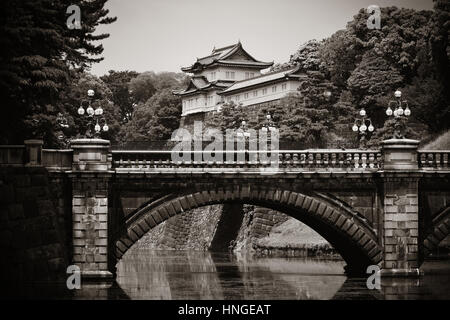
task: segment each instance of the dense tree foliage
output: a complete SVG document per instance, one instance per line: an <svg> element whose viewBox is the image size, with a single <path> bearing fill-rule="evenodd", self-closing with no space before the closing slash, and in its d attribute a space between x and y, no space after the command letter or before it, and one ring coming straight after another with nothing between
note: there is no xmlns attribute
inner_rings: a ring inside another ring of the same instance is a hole
<svg viewBox="0 0 450 320"><path fill-rule="evenodd" d="M183 86L184 77L173 73L162 73L158 74L151 72L141 74L131 71L118 72L111 70L108 74L99 78L88 73L82 73L75 76L69 86L62 92L60 102L62 110L67 110L64 114L69 123L69 128L60 128L56 125L54 126L58 137L64 136L65 140L82 136L87 129L87 117L78 115L77 110L81 103L87 103L87 90L92 89L96 92L91 104L95 108L101 106L104 110L104 116L110 131L101 133L101 137L110 140L112 143L161 140L169 139L174 129L178 128L181 115L181 99L173 94L172 90ZM144 102L137 97L143 97L143 92L148 92L140 82L144 82L150 85L155 91ZM147 82L151 73L152 82ZM54 144L62 143L58 140ZM144 88L140 93L139 88Z"/></svg>
<svg viewBox="0 0 450 320"><path fill-rule="evenodd" d="M449 1L435 1L435 11L417 11L409 9L399 9L395 7L381 8L381 29L368 29L366 23L368 15L364 9L359 12L343 31L339 31L324 41L320 49L321 58L332 81L339 87L350 92L352 104L357 108L365 107L378 132L374 133L372 144L376 144L385 138L390 137L392 124L390 120L386 121L385 109L393 98L393 92L399 88L403 93L403 98L407 100L412 111L412 116L408 125L421 130L412 130L408 136L413 137L441 131L446 129L450 120L449 99L448 37L449 31Z"/></svg>
<svg viewBox="0 0 450 320"><path fill-rule="evenodd" d="M280 123L292 128L303 127L298 132L294 129L285 137L319 140L320 132L335 131L336 135L345 130L349 131L354 118L360 108L365 108L377 129L370 144L375 145L392 134L392 121L386 118L385 112L390 100L394 100L393 93L397 88L401 90L412 111L409 127L413 128L408 133L408 137L424 136L447 129L450 122L449 93L449 63L450 51L448 43L450 31L450 8L449 1L435 1L435 11L420 11L390 7L381 9L381 29L367 29L368 14L364 8L348 24L345 30L340 30L322 42L310 41L300 46L297 52L292 55L289 62L275 65L273 70L280 70L299 64L305 72L314 71L313 75L321 74L322 80L311 83L308 90L300 89L304 93L284 99L280 105L283 110L292 110L292 105L296 105L294 114L287 111ZM310 100L311 92L321 95L320 87L328 81L332 83L334 99L330 99L327 106L323 106L319 101L312 100L315 107L309 107L303 103L305 99ZM310 108L315 110L316 115L311 116Z"/></svg>
<svg viewBox="0 0 450 320"><path fill-rule="evenodd" d="M166 72L156 73L152 71L148 71L140 74L129 82L129 89L133 98L136 102L141 103L145 102L149 99L158 91L165 89L173 89L181 85L186 77L182 74L179 74L171 72Z"/></svg>
<svg viewBox="0 0 450 320"><path fill-rule="evenodd" d="M83 1L79 0L72 1L64 0L59 1L47 0L13 0L0 2L0 44L2 49L0 53L0 98L2 102L4 116L0 117L0 131L1 143L21 143L24 138L37 137L43 137L46 144L54 141L54 128L53 124L58 110L56 105L62 91L66 88L72 77L79 70L86 69L90 63L99 61L103 58L97 56L103 52L103 46L95 42L109 36L105 34L93 35L98 25L111 23L116 19L108 17L108 10L104 9L106 0ZM69 15L65 12L70 5L78 5L82 13L81 29L69 29L66 24Z"/></svg>
<svg viewBox="0 0 450 320"><path fill-rule="evenodd" d="M140 74L129 82L129 87L132 96L137 103L130 121L123 126L120 141L141 141L163 140L170 139L172 132L179 127L181 116L181 98L173 94L173 90L181 88L186 85L184 75L166 72L160 73L147 72Z"/></svg>
<svg viewBox="0 0 450 320"><path fill-rule="evenodd" d="M134 111L132 120L123 126L123 140L131 142L140 141L144 141L163 140L170 139L172 132L179 127L179 123L181 115L181 101L179 97L174 96L170 89L165 89L158 92L145 102L137 105Z"/></svg>
<svg viewBox="0 0 450 320"><path fill-rule="evenodd" d="M106 83L112 93L112 100L115 105L119 106L120 110L121 118L121 122L124 123L128 122L132 116L134 105L134 100L129 89L129 82L140 74L134 71L118 71L110 70L109 73L99 78Z"/></svg>

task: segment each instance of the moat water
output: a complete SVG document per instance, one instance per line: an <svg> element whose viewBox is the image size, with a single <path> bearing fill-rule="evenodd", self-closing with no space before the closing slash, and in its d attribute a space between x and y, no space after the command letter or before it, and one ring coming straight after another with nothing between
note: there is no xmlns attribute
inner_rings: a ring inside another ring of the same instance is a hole
<svg viewBox="0 0 450 320"><path fill-rule="evenodd" d="M109 284L93 283L82 283L81 290L68 290L63 283L43 283L22 285L18 291L6 296L6 298L57 299L238 299L249 300L256 299L271 300L280 299L293 300L318 299L322 300L337 299L450 299L450 260L428 261L423 265L424 275L418 279L404 278L393 279L383 278L381 282L381 289L368 290L365 278L347 278L343 272L344 261L337 259L259 257L221 253L182 251L155 251L143 249L138 249L127 253L117 265L117 277L115 282Z"/></svg>

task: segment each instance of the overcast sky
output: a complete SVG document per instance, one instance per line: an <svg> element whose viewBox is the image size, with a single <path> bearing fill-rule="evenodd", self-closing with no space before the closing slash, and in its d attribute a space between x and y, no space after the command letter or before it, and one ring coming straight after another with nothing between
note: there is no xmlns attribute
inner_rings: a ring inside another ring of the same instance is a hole
<svg viewBox="0 0 450 320"><path fill-rule="evenodd" d="M110 38L101 41L104 46L103 61L93 66L91 72L100 76L111 70L160 71L180 72L180 67L192 64L196 58L208 55L214 46L220 47L235 43L240 40L246 50L258 60L266 61L285 62L300 44L311 39L322 39L345 27L360 8L366 8L372 4L382 7L394 5L400 7L419 9L432 9L433 5L432 0L393 0L389 1L373 0L313 0L309 1L295 0L109 0L106 6L110 11L110 16L117 16L118 20L112 24L100 27L97 31L110 33Z"/></svg>

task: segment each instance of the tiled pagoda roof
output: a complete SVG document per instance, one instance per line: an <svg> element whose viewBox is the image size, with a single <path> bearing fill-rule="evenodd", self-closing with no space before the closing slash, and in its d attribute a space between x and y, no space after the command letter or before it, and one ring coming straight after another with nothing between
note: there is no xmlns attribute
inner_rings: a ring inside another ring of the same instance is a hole
<svg viewBox="0 0 450 320"><path fill-rule="evenodd" d="M190 66L181 68L182 71L187 72L192 72L199 71L206 68L217 65L224 65L243 66L257 69L259 70L267 68L274 64L271 62L265 62L259 61L254 58L247 52L243 49L242 45L239 41L237 44L232 45L216 49L216 48L213 49L211 54L207 56L201 58L197 58L196 62ZM239 53L239 56L234 56Z"/></svg>

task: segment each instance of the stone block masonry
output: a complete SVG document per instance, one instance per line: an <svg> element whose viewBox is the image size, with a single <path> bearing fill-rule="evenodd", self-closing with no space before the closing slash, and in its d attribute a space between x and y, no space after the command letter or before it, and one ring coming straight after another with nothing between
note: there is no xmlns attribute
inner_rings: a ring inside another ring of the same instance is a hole
<svg viewBox="0 0 450 320"><path fill-rule="evenodd" d="M418 202L418 180L411 178L386 178L384 185L385 190L384 201L385 210L384 211L384 243L385 247L384 268L389 269L410 270L418 268L418 228L419 209Z"/></svg>
<svg viewBox="0 0 450 320"><path fill-rule="evenodd" d="M65 177L59 174L49 173L45 168L37 166L29 166L25 167L0 167L0 247L2 254L0 261L0 280L4 286L12 285L16 283L46 280L59 280L66 277L65 272L70 260L70 227L71 211L70 185Z"/></svg>
<svg viewBox="0 0 450 320"><path fill-rule="evenodd" d="M244 205L243 209L244 219L238 234L236 248L238 250L253 250L254 243L259 239L269 235L273 227L274 227L290 219L290 217L283 213L266 208L250 205Z"/></svg>
<svg viewBox="0 0 450 320"><path fill-rule="evenodd" d="M183 250L198 250L203 251L208 250L215 233L218 222L222 213L222 205L212 205L191 210L173 217L168 220L164 223L164 229L160 237L156 242L156 247L159 248Z"/></svg>
<svg viewBox="0 0 450 320"><path fill-rule="evenodd" d="M73 263L79 266L83 274L88 273L93 270L107 270L107 246L108 242L107 233L108 229L107 222L107 212L108 200L106 196L100 192L92 194L88 191L83 192L78 190L73 196L73 251L74 249Z"/></svg>
<svg viewBox="0 0 450 320"><path fill-rule="evenodd" d="M239 248L247 250L252 250L252 242L269 234L273 227L280 224L289 219L289 216L277 211L251 205L225 206L227 205L212 205L204 207L193 209L175 216L158 226L152 229L137 242L137 248L146 248L176 250L197 250L228 251L230 248L230 242L234 240L235 248ZM231 232L230 228L237 232Z"/></svg>

